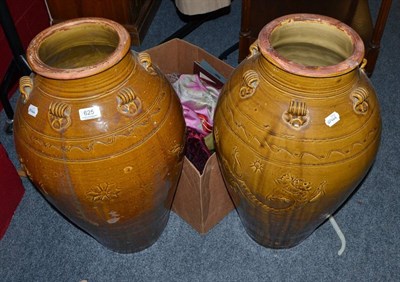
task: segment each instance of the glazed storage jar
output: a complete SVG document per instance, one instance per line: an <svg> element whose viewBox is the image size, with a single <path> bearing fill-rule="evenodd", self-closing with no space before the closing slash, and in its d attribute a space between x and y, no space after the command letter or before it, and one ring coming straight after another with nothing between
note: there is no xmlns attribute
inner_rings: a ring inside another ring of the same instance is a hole
<svg viewBox="0 0 400 282"><path fill-rule="evenodd" d="M214 134L218 158L227 186L246 231L259 244L272 248L288 248L296 245L306 238L337 209L355 189L371 167L379 146L381 131L380 110L375 92L363 69L365 65L363 43L359 36L348 26L334 19L323 16L310 14L293 14L276 19L265 26L259 34L258 40L250 48L251 54L240 64L224 87L215 114Z"/></svg>
<svg viewBox="0 0 400 282"><path fill-rule="evenodd" d="M170 208L182 166L185 135L185 125L180 102L170 84L152 63L149 54L130 52L130 38L128 33L121 25L109 20L98 18L81 18L64 22L46 29L34 38L27 49L27 59L33 71L33 75L20 78L20 97L17 103L14 126L15 144L20 161L28 176L45 198L74 223L107 247L118 252L126 253L139 251L153 244L162 232L168 220Z"/></svg>

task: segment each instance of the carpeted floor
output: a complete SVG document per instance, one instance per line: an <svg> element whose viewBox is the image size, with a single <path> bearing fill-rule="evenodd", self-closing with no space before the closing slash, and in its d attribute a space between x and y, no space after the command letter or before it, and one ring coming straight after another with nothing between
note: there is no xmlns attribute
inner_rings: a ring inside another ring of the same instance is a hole
<svg viewBox="0 0 400 282"><path fill-rule="evenodd" d="M93 239L72 225L49 205L24 177L23 182L26 192L0 245L0 281L79 281L85 279L89 281L325 281L400 281L400 205L399 168L400 146L400 122L399 115L400 95L399 56L400 38L399 24L400 18L400 1L394 1L382 42L382 48L372 81L378 94L382 110L383 132L380 150L375 163L368 176L356 192L336 214L335 218L346 237L347 245L343 254L338 256L340 242L329 221L320 226L307 240L292 249L284 250L273 250L262 247L250 239L244 230L235 211L231 213L206 235L200 236L173 212L162 237L151 247L139 253L124 255L107 250ZM234 0L230 14L206 23L184 39L203 48L217 56L237 41L240 27L241 0ZM177 15L173 2L169 0L164 0L140 48L133 49L143 50L156 45L184 24ZM13 146L12 136L7 136L1 131L0 140L9 153L14 164L18 166L17 159ZM238 51L228 57L227 63L237 66ZM370 0L375 16L380 0ZM0 116L2 127L6 119L3 111ZM13 103L17 100L14 94Z"/></svg>

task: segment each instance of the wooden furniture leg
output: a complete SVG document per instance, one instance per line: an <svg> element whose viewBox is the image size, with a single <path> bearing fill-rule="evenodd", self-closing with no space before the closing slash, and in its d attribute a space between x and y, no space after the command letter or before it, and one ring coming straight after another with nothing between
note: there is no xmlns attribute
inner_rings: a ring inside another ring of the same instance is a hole
<svg viewBox="0 0 400 282"><path fill-rule="evenodd" d="M380 49L380 44L389 13L392 2L392 0L382 0L378 15L375 24L371 40L366 46L366 54L367 64L365 68L367 75L371 76L374 70L376 64Z"/></svg>
<svg viewBox="0 0 400 282"><path fill-rule="evenodd" d="M12 84L13 80L17 74L21 76L30 74L31 70L25 58L25 53L13 20L10 13L6 0L0 0L0 25L3 30L13 55L13 58L1 83L0 88L0 101L5 111L7 118L5 128L6 134L12 134L13 124L13 117L14 113L8 99L8 92Z"/></svg>

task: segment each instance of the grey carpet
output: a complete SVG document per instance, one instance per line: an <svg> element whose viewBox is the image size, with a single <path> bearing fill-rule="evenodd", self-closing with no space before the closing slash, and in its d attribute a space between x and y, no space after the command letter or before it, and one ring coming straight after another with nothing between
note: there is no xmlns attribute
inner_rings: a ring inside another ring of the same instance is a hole
<svg viewBox="0 0 400 282"><path fill-rule="evenodd" d="M399 115L400 95L399 56L400 40L399 22L400 18L399 1L394 1L383 39L381 52L372 80L380 99L383 122L383 134L380 150L372 170L357 191L334 216L346 237L348 246L342 256L338 256L340 242L330 223L326 222L305 241L296 247L286 250L272 250L260 246L250 239L244 230L234 210L206 235L201 236L173 212L162 237L151 247L139 253L124 255L114 253L104 248L93 239L72 225L62 217L47 203L27 180L23 180L26 192L5 236L0 242L0 281L79 281L83 279L90 281L307 281L400 281L400 238L399 171L400 143L400 120ZM240 27L241 0L234 0L230 14L206 23L184 39L205 49L216 56L237 41ZM134 49L143 50L154 46L184 24L177 15L172 1L164 0L140 48ZM18 166L11 136L7 136L1 131L1 141L9 153L14 163ZM227 62L236 67L238 51L228 57ZM380 1L370 0L375 16ZM0 118L2 127L6 118L2 111Z"/></svg>

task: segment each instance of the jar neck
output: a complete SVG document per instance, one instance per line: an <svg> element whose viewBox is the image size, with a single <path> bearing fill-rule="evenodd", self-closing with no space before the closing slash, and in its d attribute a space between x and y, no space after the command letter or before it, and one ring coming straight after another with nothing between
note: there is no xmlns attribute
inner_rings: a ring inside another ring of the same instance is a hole
<svg viewBox="0 0 400 282"><path fill-rule="evenodd" d="M126 29L120 24L108 19L86 17L82 18L68 20L50 27L41 32L32 40L27 49L27 60L34 72L44 77L55 79L77 79L82 78L102 72L117 64L128 52L130 48L130 36Z"/></svg>
<svg viewBox="0 0 400 282"><path fill-rule="evenodd" d="M358 34L348 26L334 18L313 14L293 14L278 18L270 22L260 31L258 39L258 47L260 55L259 64L266 74L271 82L277 84L285 86L290 93L298 92L315 98L331 91L332 87L336 89L335 93L343 93L354 85L354 81L358 79L360 74L359 67L363 60L364 54L364 43Z"/></svg>
<svg viewBox="0 0 400 282"><path fill-rule="evenodd" d="M260 74L271 84L286 93L290 93L292 95L301 95L302 97L317 98L323 98L327 95L331 95L333 86L336 93L346 93L352 89L359 78L360 73L358 68L350 68L348 72L343 72L334 76L321 76L317 77L309 76L305 76L293 73L290 72L290 69L284 69L276 66L260 53L256 61L257 66L260 70Z"/></svg>
<svg viewBox="0 0 400 282"><path fill-rule="evenodd" d="M105 95L114 89L119 87L135 73L137 65L134 55L129 51L121 60L113 66L99 73L75 79L54 79L45 77L37 74L35 77L35 81L39 86L40 91L46 95L61 99L90 99Z"/></svg>

